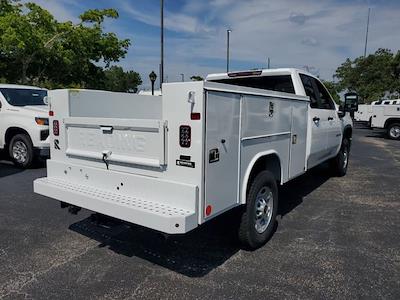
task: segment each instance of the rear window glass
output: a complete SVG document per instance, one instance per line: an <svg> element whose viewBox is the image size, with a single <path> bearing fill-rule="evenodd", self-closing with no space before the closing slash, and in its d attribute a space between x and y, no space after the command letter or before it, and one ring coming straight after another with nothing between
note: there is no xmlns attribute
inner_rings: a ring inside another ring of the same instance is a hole
<svg viewBox="0 0 400 300"><path fill-rule="evenodd" d="M254 77L236 78L226 79L212 80L215 82L240 86L269 90L288 93L295 94L293 83L290 75L280 75L278 76L266 76Z"/></svg>
<svg viewBox="0 0 400 300"><path fill-rule="evenodd" d="M8 103L13 106L20 106L41 105L45 105L43 98L48 95L46 90L24 89L4 88L0 88L0 92L1 92Z"/></svg>

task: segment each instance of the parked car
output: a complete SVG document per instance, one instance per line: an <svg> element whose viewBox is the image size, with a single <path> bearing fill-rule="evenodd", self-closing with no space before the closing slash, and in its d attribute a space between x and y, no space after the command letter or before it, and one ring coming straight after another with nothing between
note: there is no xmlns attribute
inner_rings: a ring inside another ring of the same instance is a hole
<svg viewBox="0 0 400 300"><path fill-rule="evenodd" d="M329 93L319 79L312 75L296 69L278 69L237 72L209 75L204 82L164 83L162 96L150 96L87 90L62 90L50 91L51 160L49 160L47 177L34 180L34 192L62 201L62 207L69 207L70 212L76 213L81 207L170 234L185 233L235 207L240 207L238 238L246 247L257 248L267 241L273 233L278 210L278 186L286 183L325 161L330 161L332 175L345 176L348 166L352 136L352 120L347 112L353 111L355 102L343 104L342 111L338 111Z"/></svg>
<svg viewBox="0 0 400 300"><path fill-rule="evenodd" d="M45 103L44 99L47 95L47 90L35 87L29 86L6 84L0 84L0 150L6 150L13 161L18 167L25 168L29 168L37 157L49 157L49 137L48 114L48 107Z"/></svg>

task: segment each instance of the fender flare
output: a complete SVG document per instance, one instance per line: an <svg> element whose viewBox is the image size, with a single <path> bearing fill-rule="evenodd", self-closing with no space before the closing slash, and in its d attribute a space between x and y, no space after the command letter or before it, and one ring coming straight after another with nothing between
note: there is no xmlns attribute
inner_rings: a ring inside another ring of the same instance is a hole
<svg viewBox="0 0 400 300"><path fill-rule="evenodd" d="M265 151L257 153L251 160L244 174L242 183L241 187L240 198L240 204L245 204L246 202L246 195L247 187L250 175L253 168L256 163L260 158L271 155L276 155L278 158L280 166L281 172L281 176L280 181L281 185L283 182L283 178L282 180L283 174L283 170L280 156L279 155L276 150L267 150L269 151Z"/></svg>

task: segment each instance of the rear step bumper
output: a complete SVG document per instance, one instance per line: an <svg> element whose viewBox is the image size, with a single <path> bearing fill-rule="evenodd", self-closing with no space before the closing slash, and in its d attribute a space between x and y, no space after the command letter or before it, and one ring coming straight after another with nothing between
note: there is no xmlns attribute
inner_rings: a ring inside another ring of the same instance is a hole
<svg viewBox="0 0 400 300"><path fill-rule="evenodd" d="M181 208L142 199L113 192L107 190L71 182L62 179L49 177L34 180L34 191L39 194L49 197L77 206L140 225L170 234L176 234L185 233L197 227L197 216L196 212Z"/></svg>

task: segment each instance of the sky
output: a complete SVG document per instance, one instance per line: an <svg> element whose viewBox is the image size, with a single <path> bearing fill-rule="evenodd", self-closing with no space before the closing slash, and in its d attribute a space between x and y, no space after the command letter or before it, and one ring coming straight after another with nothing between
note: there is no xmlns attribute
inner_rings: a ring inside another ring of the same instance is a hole
<svg viewBox="0 0 400 300"><path fill-rule="evenodd" d="M227 29L231 29L230 40L230 70L242 70L256 68L266 68L269 56L272 68L291 67L306 69L326 80L331 80L336 68L347 59L362 56L364 52L368 8L371 8L371 13L367 53L372 53L379 48L389 48L396 53L400 48L400 0L213 0L164 0L165 13L165 80L169 82L181 80L182 73L187 81L193 75L205 76L211 73L226 72L226 61ZM132 43L125 58L116 64L127 70L135 70L141 74L143 81L143 88L149 88L150 84L148 75L153 69L158 75L160 60L160 0L32 0L47 9L60 21L79 21L78 17L83 11L93 8L115 8L119 13L119 19L105 21L105 30L115 32L119 38L128 38Z"/></svg>

